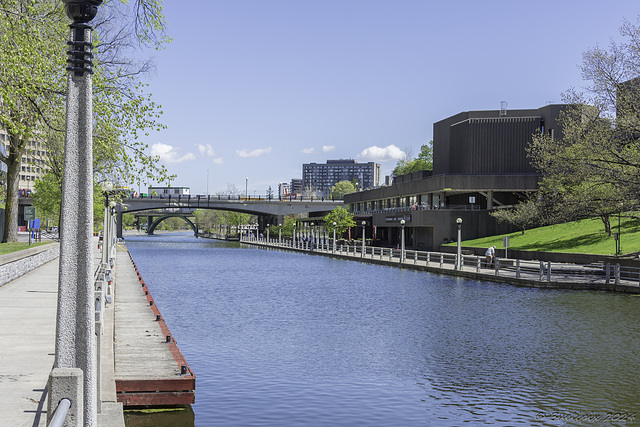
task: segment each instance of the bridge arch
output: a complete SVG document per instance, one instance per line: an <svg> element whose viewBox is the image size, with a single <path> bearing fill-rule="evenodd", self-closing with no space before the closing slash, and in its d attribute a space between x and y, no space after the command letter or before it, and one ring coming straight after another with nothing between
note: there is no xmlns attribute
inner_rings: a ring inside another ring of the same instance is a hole
<svg viewBox="0 0 640 427"><path fill-rule="evenodd" d="M147 234L152 235L157 227L160 223L168 218L175 217L181 218L185 220L190 226L196 236L198 232L197 226L188 218L184 216L176 214L167 214L161 216L156 219L150 224L148 226L147 230Z"/></svg>

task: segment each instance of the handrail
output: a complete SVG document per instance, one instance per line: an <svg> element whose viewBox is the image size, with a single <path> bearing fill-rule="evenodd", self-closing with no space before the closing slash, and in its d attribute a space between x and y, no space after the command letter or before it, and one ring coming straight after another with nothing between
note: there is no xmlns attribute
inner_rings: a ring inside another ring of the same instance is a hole
<svg viewBox="0 0 640 427"><path fill-rule="evenodd" d="M62 427L65 421L69 410L71 406L71 400L67 398L63 398L59 403L57 407L54 412L48 427Z"/></svg>
<svg viewBox="0 0 640 427"><path fill-rule="evenodd" d="M442 268L446 265L456 269L518 279L540 282L548 282L581 283L587 286L592 285L604 285L627 286L640 287L640 267L622 266L618 264L603 263L585 264L558 263L522 260L518 259L495 258L491 265L487 265L484 255L463 255L458 265L456 254L444 252L434 252L405 249L403 258L401 249L366 246L363 257L361 244L349 245L337 244L334 253L333 246L333 239L327 239L327 245L321 239L311 246L309 241L279 244L275 241L251 237L242 236L241 241L276 247L291 247L300 250L315 250L319 252L338 254L345 256L389 261L401 265L419 265L428 267L432 266Z"/></svg>

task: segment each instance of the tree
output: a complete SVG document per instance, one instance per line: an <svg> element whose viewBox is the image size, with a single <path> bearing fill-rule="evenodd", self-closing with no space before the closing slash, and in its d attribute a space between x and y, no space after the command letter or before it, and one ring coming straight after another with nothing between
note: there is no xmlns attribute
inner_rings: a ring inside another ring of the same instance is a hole
<svg viewBox="0 0 640 427"><path fill-rule="evenodd" d="M422 145L419 155L416 159L412 159L410 154L406 154L405 157L397 162L396 167L393 171L393 175L396 176L408 174L425 170L433 170L433 141L430 141L429 143Z"/></svg>
<svg viewBox="0 0 640 427"><path fill-rule="evenodd" d="M588 83L585 94L571 90L563 95L564 101L570 105L561 115L562 135L538 134L534 136L529 152L532 162L543 175L538 203L548 222L557 222L597 216L601 218L606 231L610 232L610 215L637 209L640 186L640 81L637 77L640 69L640 27L625 21L619 30L626 41L622 43L611 42L608 50L597 47L584 53L581 67L583 76Z"/></svg>
<svg viewBox="0 0 640 427"><path fill-rule="evenodd" d="M332 186L330 194L333 199L342 200L345 194L353 193L357 191L357 189L353 182L345 180L346 181L341 181L337 182L334 186Z"/></svg>
<svg viewBox="0 0 640 427"><path fill-rule="evenodd" d="M529 200L520 203L513 208L499 209L489 214L499 222L505 222L513 225L519 228L522 234L525 234L526 229L528 229L540 225L540 221L538 207L535 200Z"/></svg>
<svg viewBox="0 0 640 427"><path fill-rule="evenodd" d="M335 229L338 237L340 236L345 232L351 227L356 226L353 214L348 211L344 208L340 207L336 207L336 208L324 217L324 221L326 229L330 232L333 232L334 228L333 222L337 223L336 224Z"/></svg>
<svg viewBox="0 0 640 427"><path fill-rule="evenodd" d="M0 127L8 134L9 142L6 154L0 154L0 160L7 165L7 194L3 242L17 240L18 181L23 157L27 157L29 144L34 141L45 141L53 163L61 163L66 83L66 58L63 54L68 36L68 20L60 1L0 0L0 119ZM145 153L146 146L137 140L139 131L162 128L157 121L161 109L143 91L136 76L149 69L148 64L139 64L122 54L128 50L132 53L134 34L141 43L156 44L164 42L162 8L159 0L136 0L132 17L126 15L126 1L122 0L99 9L102 19L95 20L96 36L94 40L97 46L93 80L95 124L94 135L94 156L102 167L97 169L104 176L120 177L126 182L139 175L161 181L170 178L166 170ZM127 18L136 31L127 31ZM62 168L49 166L58 174Z"/></svg>

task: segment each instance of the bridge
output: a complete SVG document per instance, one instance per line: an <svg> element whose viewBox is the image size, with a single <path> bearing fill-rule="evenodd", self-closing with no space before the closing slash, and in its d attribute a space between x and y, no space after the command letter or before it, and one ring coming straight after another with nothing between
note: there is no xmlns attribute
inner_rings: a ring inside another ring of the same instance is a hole
<svg viewBox="0 0 640 427"><path fill-rule="evenodd" d="M245 213L258 216L258 230L264 230L267 225L275 225L283 223L284 216L305 213L315 216L323 216L337 207L345 207L343 200L332 200L312 197L303 199L299 198L281 199L261 196L255 197L245 197L234 195L192 196L163 196L136 198L126 198L117 203L116 207L117 217L117 236L122 238L122 214L141 211L147 211L157 209L163 209L163 216L171 212L179 213L188 210L201 209L224 210Z"/></svg>

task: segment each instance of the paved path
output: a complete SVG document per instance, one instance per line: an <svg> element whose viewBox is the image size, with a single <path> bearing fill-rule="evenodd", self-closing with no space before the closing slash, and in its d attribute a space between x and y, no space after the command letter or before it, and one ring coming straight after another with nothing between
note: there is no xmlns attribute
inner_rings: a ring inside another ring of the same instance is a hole
<svg viewBox="0 0 640 427"><path fill-rule="evenodd" d="M58 280L58 258L0 287L0 426L46 426L46 388L48 377L54 363L56 312Z"/></svg>
<svg viewBox="0 0 640 427"><path fill-rule="evenodd" d="M47 410L47 382L54 362L59 259L57 258L0 287L0 427L31 427L46 426ZM113 374L113 307L108 306L105 313L105 332L102 342L103 366L102 395L102 412L98 417L98 424L102 427L115 426L124 427L122 408L116 401ZM94 262L97 266L100 261L100 253L94 252Z"/></svg>

